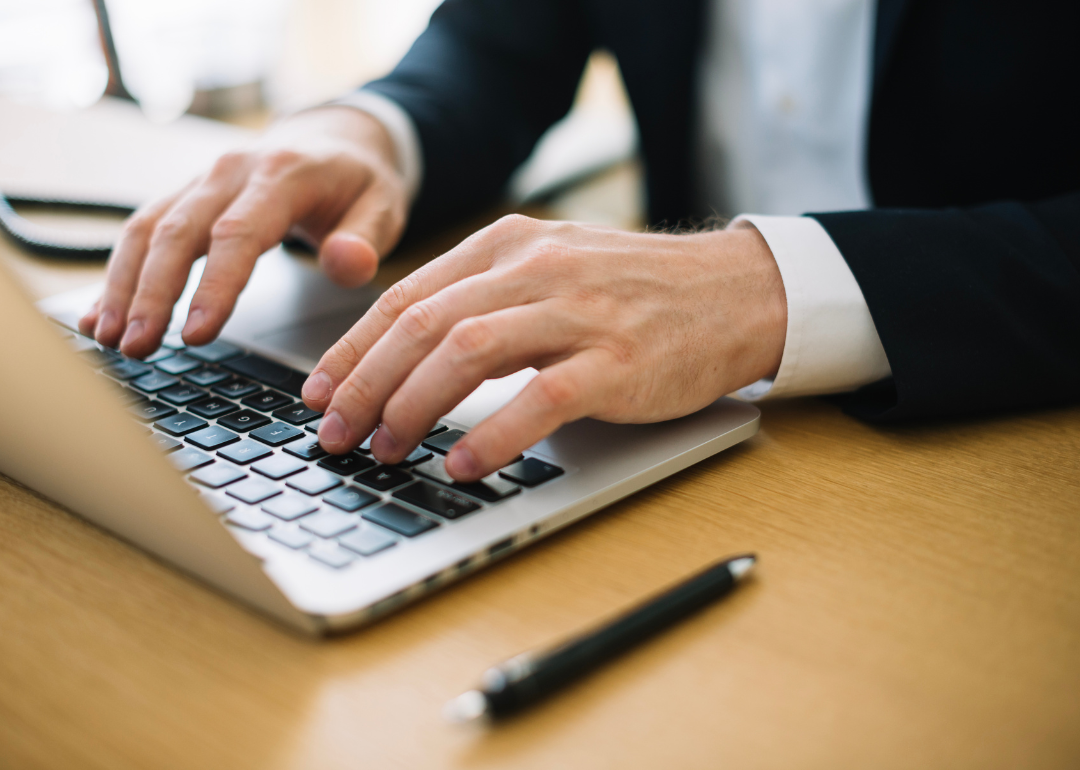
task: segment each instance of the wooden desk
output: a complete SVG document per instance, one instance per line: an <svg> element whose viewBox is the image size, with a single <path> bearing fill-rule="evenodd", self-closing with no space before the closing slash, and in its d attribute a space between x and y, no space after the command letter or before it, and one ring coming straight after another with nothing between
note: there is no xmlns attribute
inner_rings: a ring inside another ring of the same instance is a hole
<svg viewBox="0 0 1080 770"><path fill-rule="evenodd" d="M0 480L0 767L135 768L802 768L1072 768L1080 764L1080 407L945 424L885 429L868 427L813 399L766 404L761 434L749 442L681 473L369 629L325 642L305 640L267 622L11 482ZM732 597L519 720L492 731L443 725L439 709L494 662L561 637L725 554L747 549L762 556L756 579ZM60 269L31 265L37 290L78 281Z"/></svg>

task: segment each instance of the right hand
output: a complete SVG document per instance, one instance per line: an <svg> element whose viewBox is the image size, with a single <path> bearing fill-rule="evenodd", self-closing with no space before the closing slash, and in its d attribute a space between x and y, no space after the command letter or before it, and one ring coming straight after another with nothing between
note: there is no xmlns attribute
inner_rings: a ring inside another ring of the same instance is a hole
<svg viewBox="0 0 1080 770"><path fill-rule="evenodd" d="M104 294L80 322L81 332L132 357L143 357L158 349L176 303L184 288L193 262L206 253L208 260L190 308L182 339L191 346L212 342L226 322L260 255L294 231L319 243L319 263L331 279L342 286L359 286L373 279L380 260L398 243L406 221L408 202L404 181L395 166L393 144L383 125L364 112L345 107L331 107L302 112L276 125L248 149L221 156L212 169L175 194L145 206L130 217L109 260Z"/></svg>

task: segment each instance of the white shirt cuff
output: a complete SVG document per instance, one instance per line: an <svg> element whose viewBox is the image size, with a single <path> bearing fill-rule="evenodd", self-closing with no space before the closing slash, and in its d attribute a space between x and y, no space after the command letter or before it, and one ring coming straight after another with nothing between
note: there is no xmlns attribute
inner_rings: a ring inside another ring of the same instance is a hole
<svg viewBox="0 0 1080 770"><path fill-rule="evenodd" d="M402 174L410 203L414 200L420 186L423 175L423 163L422 150L417 129L410 115L396 102L386 97L371 91L357 90L328 103L334 105L351 107L367 113L383 124L391 138L394 147L397 170Z"/></svg>
<svg viewBox="0 0 1080 770"><path fill-rule="evenodd" d="M779 370L774 380L762 380L738 391L740 398L755 400L766 397L816 395L849 391L891 375L891 369L862 292L843 256L821 224L809 217L789 217L746 214L736 218L728 227L755 227L769 245L780 271L787 298L787 336Z"/></svg>

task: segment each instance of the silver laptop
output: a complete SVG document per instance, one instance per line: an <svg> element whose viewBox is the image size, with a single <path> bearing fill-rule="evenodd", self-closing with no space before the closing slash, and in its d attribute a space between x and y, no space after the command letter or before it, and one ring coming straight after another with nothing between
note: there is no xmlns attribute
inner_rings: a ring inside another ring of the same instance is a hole
<svg viewBox="0 0 1080 770"><path fill-rule="evenodd" d="M319 418L300 403L298 387L322 354L377 299L378 289L345 290L331 284L309 263L278 248L263 256L219 342L200 348L185 348L177 333L202 265L197 264L162 349L144 363L125 359L74 333L76 322L100 293L100 285L46 299L35 309L8 275L0 273L0 471L203 581L296 628L318 635L359 626L460 578L650 484L754 435L760 414L754 406L724 398L692 416L653 425L615 425L585 419L566 426L481 483L457 486L443 471L444 454L455 439L511 399L535 373L530 370L484 384L446 417L404 465L380 466L364 448L340 458L319 451L314 431Z"/></svg>

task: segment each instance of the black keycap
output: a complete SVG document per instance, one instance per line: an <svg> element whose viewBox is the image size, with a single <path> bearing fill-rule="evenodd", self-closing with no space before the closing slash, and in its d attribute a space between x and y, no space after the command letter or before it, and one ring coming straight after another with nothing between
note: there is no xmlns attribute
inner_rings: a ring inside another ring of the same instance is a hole
<svg viewBox="0 0 1080 770"><path fill-rule="evenodd" d="M273 454L269 448L258 442L248 439L244 440L226 447L218 452L220 456L241 465L259 460Z"/></svg>
<svg viewBox="0 0 1080 770"><path fill-rule="evenodd" d="M176 413L176 409L166 404L150 400L143 403L136 404L128 408L129 413L133 414L140 421L147 422L169 416Z"/></svg>
<svg viewBox="0 0 1080 770"><path fill-rule="evenodd" d="M426 437L429 438L445 431L449 429L445 424L437 423L428 433Z"/></svg>
<svg viewBox="0 0 1080 770"><path fill-rule="evenodd" d="M304 462L282 454L277 454L251 465L253 470L269 478L278 480L303 470L308 467ZM250 442L256 446L265 449L263 445L256 442Z"/></svg>
<svg viewBox="0 0 1080 770"><path fill-rule="evenodd" d="M318 465L341 475L350 475L373 467L377 464L371 459L353 452L342 455L330 455L319 461Z"/></svg>
<svg viewBox="0 0 1080 770"><path fill-rule="evenodd" d="M238 468L229 464L217 462L194 472L189 478L205 486L216 489L246 478L246 474Z"/></svg>
<svg viewBox="0 0 1080 770"><path fill-rule="evenodd" d="M495 473L476 482L468 483L454 483L454 488L486 502L497 502L522 492L520 486L500 477Z"/></svg>
<svg viewBox="0 0 1080 770"><path fill-rule="evenodd" d="M138 361L130 360L120 360L106 367L103 371L106 375L117 379L126 380L143 376L152 371L153 368Z"/></svg>
<svg viewBox="0 0 1080 770"><path fill-rule="evenodd" d="M454 488L459 491L487 502L496 502L521 492L521 487L494 474L476 482L463 484L454 480L446 471L443 457L439 456L414 468L412 472Z"/></svg>
<svg viewBox="0 0 1080 770"><path fill-rule="evenodd" d="M412 480L412 476L403 470L390 466L379 466L358 475L355 480L378 490L383 491L399 486Z"/></svg>
<svg viewBox="0 0 1080 770"><path fill-rule="evenodd" d="M264 415L248 410L233 413L219 419L220 424L232 430L240 432L245 432L267 425L271 420Z"/></svg>
<svg viewBox="0 0 1080 770"><path fill-rule="evenodd" d="M340 537L338 541L343 546L364 556L369 556L386 549L396 544L397 538L385 531L366 524L362 529L354 530Z"/></svg>
<svg viewBox="0 0 1080 770"><path fill-rule="evenodd" d="M342 484L339 478L321 469L312 468L302 473L291 477L285 482L288 486L311 496L320 495Z"/></svg>
<svg viewBox="0 0 1080 770"><path fill-rule="evenodd" d="M303 385L306 380L306 375L265 358L255 354L249 354L226 362L223 367L240 375L279 389L295 397L300 397Z"/></svg>
<svg viewBox="0 0 1080 770"><path fill-rule="evenodd" d="M279 446L303 435L303 431L283 423L275 422L258 429L251 432L252 437L272 446Z"/></svg>
<svg viewBox="0 0 1080 770"><path fill-rule="evenodd" d="M530 457L506 467L498 473L501 477L529 487L535 486L563 474L563 469L535 458Z"/></svg>
<svg viewBox="0 0 1080 770"><path fill-rule="evenodd" d="M155 364L165 359L175 355L175 351L165 347L161 347L156 351L143 359L144 363L151 364Z"/></svg>
<svg viewBox="0 0 1080 770"><path fill-rule="evenodd" d="M238 407L231 402L221 398L211 397L192 404L188 408L189 411L207 419L215 419L231 413L237 411Z"/></svg>
<svg viewBox="0 0 1080 770"><path fill-rule="evenodd" d="M439 526L437 522L392 503L388 503L377 508L369 510L361 515L366 519L407 537L413 537Z"/></svg>
<svg viewBox="0 0 1080 770"><path fill-rule="evenodd" d="M302 425L322 416L322 413L310 409L300 403L276 410L273 414L274 418L288 423L294 425Z"/></svg>
<svg viewBox="0 0 1080 770"><path fill-rule="evenodd" d="M179 383L177 378L158 372L150 372L132 381L131 385L142 391L152 393L171 387Z"/></svg>
<svg viewBox="0 0 1080 770"><path fill-rule="evenodd" d="M449 429L425 440L422 445L432 450L441 454L447 454L452 446L461 438L465 435L465 432L457 429Z"/></svg>
<svg viewBox="0 0 1080 770"><path fill-rule="evenodd" d="M265 412L269 412L294 404L293 399L274 391L267 390L260 393L252 395L243 399L242 405Z"/></svg>
<svg viewBox="0 0 1080 770"><path fill-rule="evenodd" d="M261 390L260 386L242 378L234 377L211 388L217 394L230 398L241 398Z"/></svg>
<svg viewBox="0 0 1080 770"><path fill-rule="evenodd" d="M167 453L174 451L182 445L179 441L163 434L153 434L151 439L152 444L162 452Z"/></svg>
<svg viewBox="0 0 1080 770"><path fill-rule="evenodd" d="M226 490L229 495L249 504L254 505L277 495L281 494L281 490L271 482L260 478L251 477L232 485Z"/></svg>
<svg viewBox="0 0 1080 770"><path fill-rule="evenodd" d="M238 435L220 426L211 426L186 436L185 441L205 450L212 451L239 441Z"/></svg>
<svg viewBox="0 0 1080 770"><path fill-rule="evenodd" d="M311 546L308 552L311 558L334 568L340 569L350 565L356 557L349 551L339 546L336 542L316 541Z"/></svg>
<svg viewBox="0 0 1080 770"><path fill-rule="evenodd" d="M308 424L305 427L306 431L310 432L317 435L319 427L321 423L321 417Z"/></svg>
<svg viewBox="0 0 1080 770"><path fill-rule="evenodd" d="M317 438L305 437L284 447L285 452L305 460L316 460L326 455L326 451L322 449L318 442Z"/></svg>
<svg viewBox="0 0 1080 770"><path fill-rule="evenodd" d="M433 457L432 452L421 446L415 449L405 458L401 462L396 464L400 467L410 467L426 461Z"/></svg>
<svg viewBox="0 0 1080 770"><path fill-rule="evenodd" d="M201 387L210 387L230 378L231 375L211 367L204 367L184 375L184 380Z"/></svg>
<svg viewBox="0 0 1080 770"><path fill-rule="evenodd" d="M221 340L218 340L207 345L190 347L185 350L185 354L204 362L209 363L218 363L237 356L244 352L241 348Z"/></svg>
<svg viewBox="0 0 1080 770"><path fill-rule="evenodd" d="M157 421L154 424L158 429L175 436L182 436L195 431L207 427L206 421L189 414L180 413Z"/></svg>
<svg viewBox="0 0 1080 770"><path fill-rule="evenodd" d="M201 367L202 363L185 355L175 355L157 362L156 367L158 370L171 375L180 375L185 374Z"/></svg>
<svg viewBox="0 0 1080 770"><path fill-rule="evenodd" d="M169 456L170 461L180 472L187 472L208 465L213 462L212 457L196 449L190 447L186 447Z"/></svg>
<svg viewBox="0 0 1080 770"><path fill-rule="evenodd" d="M300 527L320 537L326 538L335 537L357 527L360 520L355 516L338 511L327 509L316 514L308 516L300 521Z"/></svg>
<svg viewBox="0 0 1080 770"><path fill-rule="evenodd" d="M161 391L157 394L159 398L178 406L182 406L206 397L206 392L189 384L180 384Z"/></svg>
<svg viewBox="0 0 1080 770"><path fill-rule="evenodd" d="M454 519L479 509L480 505L462 496L443 487L421 481L416 482L395 492L393 496L448 519Z"/></svg>
<svg viewBox="0 0 1080 770"><path fill-rule="evenodd" d="M269 538L289 547L295 549L301 549L312 543L316 539L310 534L305 532L295 525L277 525L268 534Z"/></svg>
<svg viewBox="0 0 1080 770"><path fill-rule="evenodd" d="M332 491L323 497L323 501L343 510L352 512L378 501L379 497L352 486L344 486Z"/></svg>
<svg viewBox="0 0 1080 770"><path fill-rule="evenodd" d="M318 504L310 498L291 493L287 493L270 500L263 506L263 510L283 520L291 521L319 510Z"/></svg>
<svg viewBox="0 0 1080 770"><path fill-rule="evenodd" d="M225 520L230 524L254 531L264 531L270 528L275 523L274 519L263 512L255 509L242 508L234 511L227 516Z"/></svg>

